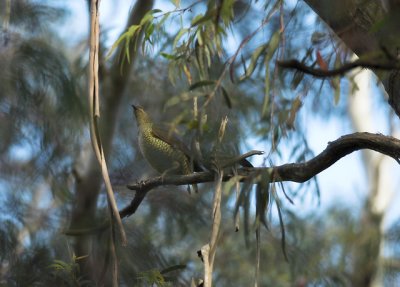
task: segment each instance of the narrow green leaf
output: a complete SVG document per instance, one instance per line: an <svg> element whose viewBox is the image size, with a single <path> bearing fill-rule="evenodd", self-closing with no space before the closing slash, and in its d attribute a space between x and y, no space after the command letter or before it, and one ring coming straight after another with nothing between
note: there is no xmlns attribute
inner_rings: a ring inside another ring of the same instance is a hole
<svg viewBox="0 0 400 287"><path fill-rule="evenodd" d="M212 19L216 16L217 10L215 7L214 9L208 10L206 14L204 16L200 15L199 16L194 18L191 24L191 28L192 27L199 25L208 21Z"/></svg>
<svg viewBox="0 0 400 287"><path fill-rule="evenodd" d="M227 105L230 110L232 108L232 104L229 96L225 88L221 85L221 88L220 86L222 93L222 94Z"/></svg>
<svg viewBox="0 0 400 287"><path fill-rule="evenodd" d="M170 107L176 105L182 101L180 96L174 96L170 97L167 101L166 100L165 107Z"/></svg>
<svg viewBox="0 0 400 287"><path fill-rule="evenodd" d="M238 214L240 206L245 206L244 202L245 198L245 194L251 190L251 182L247 181L243 184L243 185L238 197L235 204L234 212L234 216L236 216Z"/></svg>
<svg viewBox="0 0 400 287"><path fill-rule="evenodd" d="M249 66L246 68L245 73L245 74L238 79L241 81L251 76L255 69L257 65L257 62L260 57L266 50L268 46L268 44L264 44L255 49L251 57Z"/></svg>
<svg viewBox="0 0 400 287"><path fill-rule="evenodd" d="M294 126L297 114L303 104L301 100L300 96L297 96L292 102L288 117L286 121L286 124L290 130L295 128Z"/></svg>
<svg viewBox="0 0 400 287"><path fill-rule="evenodd" d="M208 50L207 51L206 45L200 46L201 45L196 45L195 49L196 57L196 63L198 67L198 70L200 74L200 79L203 80L208 78L208 63L207 56L206 54Z"/></svg>
<svg viewBox="0 0 400 287"><path fill-rule="evenodd" d="M146 14L142 19L140 23L141 26L145 25L146 24L148 23L146 22L151 22L154 18L155 17L151 14Z"/></svg>
<svg viewBox="0 0 400 287"><path fill-rule="evenodd" d="M234 217L236 217L239 213L239 208L243 206L244 214L243 218L244 230L244 235L245 243L248 248L249 244L249 232L250 204L250 195L252 188L253 184L252 183L252 179L248 179L250 180L246 180L242 186L240 193L236 201L235 207L234 210Z"/></svg>
<svg viewBox="0 0 400 287"><path fill-rule="evenodd" d="M331 81L331 84L335 90L334 98L334 102L335 106L337 106L339 102L340 98L340 77L336 76L338 77L334 77ZM334 65L335 68L339 67L342 65L341 60L339 55L336 55L336 57Z"/></svg>
<svg viewBox="0 0 400 287"><path fill-rule="evenodd" d="M62 270L66 269L62 266L58 264L52 264L48 266L49 268L57 270Z"/></svg>
<svg viewBox="0 0 400 287"><path fill-rule="evenodd" d="M205 57L207 61L207 67L211 67L211 53L208 45L205 45L204 47Z"/></svg>
<svg viewBox="0 0 400 287"><path fill-rule="evenodd" d="M182 29L181 29L176 36L173 42L173 47L174 49L177 45L177 44L182 36L185 35L186 32L188 32L188 29L186 28Z"/></svg>
<svg viewBox="0 0 400 287"><path fill-rule="evenodd" d="M295 71L294 74L291 85L292 89L296 89L300 83L301 83L303 79L305 74L302 72Z"/></svg>
<svg viewBox="0 0 400 287"><path fill-rule="evenodd" d="M168 19L171 14L172 13L169 12L165 13L163 17L161 19L157 24L157 29L160 29L160 27L164 27L164 24L167 19Z"/></svg>
<svg viewBox="0 0 400 287"><path fill-rule="evenodd" d="M163 11L160 9L152 9L151 12L153 14L159 13Z"/></svg>
<svg viewBox="0 0 400 287"><path fill-rule="evenodd" d="M189 87L189 91L191 91L200 87L212 85L215 85L216 82L211 80L203 80L205 81L200 81L193 84Z"/></svg>
<svg viewBox="0 0 400 287"><path fill-rule="evenodd" d="M336 77L332 79L332 83L334 83L334 105L337 106L339 102L340 98L340 79L337 77Z"/></svg>
<svg viewBox="0 0 400 287"><path fill-rule="evenodd" d="M283 221L283 219L280 206L278 200L275 200L279 217L279 221L282 235L281 241L281 245L282 251L284 255L285 259L288 263L289 260L288 259L286 248L286 238L285 229Z"/></svg>
<svg viewBox="0 0 400 287"><path fill-rule="evenodd" d="M179 264L177 265L171 266L160 271L160 274L164 274L177 270L185 269L187 266L183 264Z"/></svg>
<svg viewBox="0 0 400 287"><path fill-rule="evenodd" d="M149 11L148 11L143 17L140 22L141 27L142 26L146 24L147 22L151 22L154 18L154 16L153 15L157 13L162 12L162 10L158 9L153 9Z"/></svg>
<svg viewBox="0 0 400 287"><path fill-rule="evenodd" d="M128 28L127 32L123 33L115 42L112 46L109 52L107 53L106 58L107 59L111 56L116 48L124 41L125 41L125 53L128 57L129 59L129 44L135 36L137 32L141 27L140 25L133 25Z"/></svg>
<svg viewBox="0 0 400 287"><path fill-rule="evenodd" d="M67 269L69 267L69 263L65 262L61 260L55 260L53 261L54 263L50 266L56 267L57 265L59 269Z"/></svg>
<svg viewBox="0 0 400 287"><path fill-rule="evenodd" d="M260 237L260 229L261 228L257 227L256 232L256 253L255 276L255 286L259 286L259 277L260 265L261 253L261 249L260 244L261 246Z"/></svg>
<svg viewBox="0 0 400 287"><path fill-rule="evenodd" d="M283 192L283 193L288 201L293 205L294 205L294 202L293 201L286 192L286 191L282 182L279 182L279 184Z"/></svg>
<svg viewBox="0 0 400 287"><path fill-rule="evenodd" d="M261 114L261 118L263 118L266 114L268 106L269 101L270 83L269 67L269 63L277 49L279 45L280 39L280 32L278 29L271 37L269 41L266 53L265 60L266 69L265 74L265 88L264 99Z"/></svg>
<svg viewBox="0 0 400 287"><path fill-rule="evenodd" d="M246 247L249 247L250 245L249 237L250 229L250 196L251 186L249 186L247 191L246 191L244 195L244 199L243 203L245 204L243 206L244 210L244 234Z"/></svg>
<svg viewBox="0 0 400 287"><path fill-rule="evenodd" d="M133 37L138 29L142 26L140 25L133 25L129 27L127 32L126 32L120 37L124 36L124 37L129 39Z"/></svg>
<svg viewBox="0 0 400 287"><path fill-rule="evenodd" d="M269 67L269 63L270 62L266 61L265 80L264 84L265 86L264 92L264 96L261 113L261 118L263 118L266 114L268 109L270 94L269 96L270 90L270 76Z"/></svg>
<svg viewBox="0 0 400 287"><path fill-rule="evenodd" d="M170 2L177 8L181 7L180 6L180 2L182 1L178 0L171 0Z"/></svg>
<svg viewBox="0 0 400 287"><path fill-rule="evenodd" d="M169 60L174 60L178 58L174 55L162 52L161 51L160 55L165 58Z"/></svg>
<svg viewBox="0 0 400 287"><path fill-rule="evenodd" d="M256 185L256 214L255 223L256 229L259 229L261 220L260 218L261 212L262 192L261 182Z"/></svg>
<svg viewBox="0 0 400 287"><path fill-rule="evenodd" d="M81 255L83 256L79 256L75 257L74 255L74 260L75 262L80 260L85 259L89 257L89 255Z"/></svg>
<svg viewBox="0 0 400 287"><path fill-rule="evenodd" d="M193 23L195 23L204 17L204 15L203 14L199 14L195 16L192 20L192 26L194 26Z"/></svg>
<svg viewBox="0 0 400 287"><path fill-rule="evenodd" d="M153 34L155 27L154 23L151 23L146 27L145 32L145 39L148 40L149 40L151 35Z"/></svg>
<svg viewBox="0 0 400 287"><path fill-rule="evenodd" d="M177 65L175 61L174 62L170 62L168 66L168 78L170 81L172 85L174 85L176 84L177 72L176 74Z"/></svg>
<svg viewBox="0 0 400 287"><path fill-rule="evenodd" d="M197 41L199 45L199 46L203 46L204 44L203 37L201 31L201 29L197 29L196 34L195 33Z"/></svg>
<svg viewBox="0 0 400 287"><path fill-rule="evenodd" d="M130 56L129 49L130 51L129 46L129 41L126 41L125 44L125 55L127 59L127 62L130 63Z"/></svg>
<svg viewBox="0 0 400 287"><path fill-rule="evenodd" d="M268 171L261 173L261 179L258 183L256 187L256 223L255 221L256 228L260 228L260 223L262 223L267 230L268 228L266 216L268 208L269 200L269 195L270 191L269 190L270 184L269 184L271 180L269 171Z"/></svg>
<svg viewBox="0 0 400 287"><path fill-rule="evenodd" d="M268 44L267 52L267 56L270 60L271 59L279 46L281 34L280 30L277 30L271 37Z"/></svg>
<svg viewBox="0 0 400 287"><path fill-rule="evenodd" d="M222 19L225 25L228 25L231 19L233 18L234 14L233 6L235 1L233 0L224 0L223 2L222 0L222 5L220 11L220 16Z"/></svg>

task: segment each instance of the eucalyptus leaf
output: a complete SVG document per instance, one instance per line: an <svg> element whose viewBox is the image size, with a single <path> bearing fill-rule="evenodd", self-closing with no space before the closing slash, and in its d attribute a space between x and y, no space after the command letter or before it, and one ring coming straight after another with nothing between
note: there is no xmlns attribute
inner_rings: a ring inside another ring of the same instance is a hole
<svg viewBox="0 0 400 287"><path fill-rule="evenodd" d="M197 88L206 86L215 85L216 83L215 81L211 80L203 80L205 81L200 81L193 84L189 87L190 92L191 91L197 89Z"/></svg>

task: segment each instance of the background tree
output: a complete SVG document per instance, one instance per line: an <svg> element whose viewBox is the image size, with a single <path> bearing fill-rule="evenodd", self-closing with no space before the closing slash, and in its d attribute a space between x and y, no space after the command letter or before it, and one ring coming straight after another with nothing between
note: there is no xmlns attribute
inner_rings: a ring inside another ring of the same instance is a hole
<svg viewBox="0 0 400 287"><path fill-rule="evenodd" d="M397 264L379 265L381 261L395 263L398 229L396 224L386 232L381 223L386 209L374 209L377 192L371 179L371 192L359 212L336 206L324 211L302 213L297 206L306 195L316 199L323 192L314 179L300 186L274 183L284 180L303 181L351 151L361 148L370 148L398 159L398 143L397 139L376 135L351 135L328 146L328 157L318 157L310 165L275 166L274 163L305 162L315 156L308 145L307 115L312 114L348 120L346 95L350 81L339 77L354 66L378 68L381 79L393 78L388 70L397 68L395 36L382 44L351 46L353 36L343 37L348 31L360 32L360 38L377 36L381 41L395 22L396 1L373 4L377 13L357 2L348 1L341 6L330 7L307 1L363 61L346 67L352 53L314 15L303 2L270 1L251 3L244 1L172 1L176 6L161 11L150 9L161 7L151 1L137 1L127 17L127 23L115 45L109 44L107 29L102 29L100 35L100 86L101 106L100 131L114 189L121 209L129 204L134 194L125 187L155 175L137 150L135 125L130 107L132 103L143 105L156 122L166 122L189 143L200 148L195 152L211 170L190 179L201 182L199 193L188 195L185 187L161 186L151 191L134 215L123 220L128 239L127 247L121 247L119 234L110 228L108 209L99 167L90 145L86 99L88 55L87 37L73 40L60 37L61 22L68 8L21 0L12 1L2 0L0 9L3 26L0 45L1 79L1 167L2 212L0 230L1 285L111 285L111 241L115 243L121 285L157 285L186 286L204 276L204 266L195 253L210 240L215 190L221 189L221 222L214 265L213 284L217 286L246 285L272 286L317 284L326 285L369 285L395 281L398 275ZM221 170L221 163L250 149L245 139L250 137L262 143L265 154L261 168L252 170ZM387 235L391 258L383 257L381 239ZM231 178L224 185L214 181L215 172ZM220 126L227 115L228 121L220 143ZM396 113L396 93L389 94L391 105ZM328 16L337 16L336 21L328 21ZM243 177L244 183L239 183L236 174ZM342 154L329 154L330 148ZM319 73L317 79L306 74ZM357 11L366 11L360 19Z"/></svg>

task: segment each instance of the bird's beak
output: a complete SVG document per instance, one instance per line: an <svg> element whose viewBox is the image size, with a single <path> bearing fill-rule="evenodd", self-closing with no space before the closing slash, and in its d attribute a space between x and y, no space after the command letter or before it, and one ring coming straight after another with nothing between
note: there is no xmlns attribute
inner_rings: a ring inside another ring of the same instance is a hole
<svg viewBox="0 0 400 287"><path fill-rule="evenodd" d="M134 110L134 111L143 110L143 107L139 105L131 105Z"/></svg>

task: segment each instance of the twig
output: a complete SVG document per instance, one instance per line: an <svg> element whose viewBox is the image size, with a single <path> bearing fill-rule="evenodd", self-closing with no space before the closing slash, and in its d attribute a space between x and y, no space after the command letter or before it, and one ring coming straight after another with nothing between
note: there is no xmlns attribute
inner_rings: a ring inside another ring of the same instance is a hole
<svg viewBox="0 0 400 287"><path fill-rule="evenodd" d="M400 63L395 61L387 62L373 62L360 59L356 60L357 61L347 63L338 68L330 70L316 69L306 65L294 59L286 61L277 61L277 65L283 68L295 69L306 74L308 74L318 78L324 78L337 76L341 76L345 74L353 69L358 67L379 70L396 70L400 69Z"/></svg>
<svg viewBox="0 0 400 287"><path fill-rule="evenodd" d="M209 280L204 282L204 287L211 287L212 283L212 277L213 267L217 246L219 235L221 220L221 205L220 207L222 196L222 184L223 174L224 174L223 170L219 170L216 185L213 203L213 211L212 216L213 220L211 233L209 247L210 245L209 258L209 265L210 265L208 270L209 274L207 276Z"/></svg>
<svg viewBox="0 0 400 287"><path fill-rule="evenodd" d="M192 11L192 8L196 5L202 2L204 0L198 0L188 6L183 8L175 8L174 10L162 13L161 14L154 17L155 18L159 18L165 16L166 14L177 13L181 13L182 11L182 14L186 12L187 11Z"/></svg>
<svg viewBox="0 0 400 287"><path fill-rule="evenodd" d="M248 152L245 152L247 153L241 155L227 160L223 160L221 165L220 168L224 168L232 166L239 163L247 158L252 156L255 155L263 155L264 153L264 151L252 150Z"/></svg>
<svg viewBox="0 0 400 287"><path fill-rule="evenodd" d="M98 67L99 65L98 55L99 49L99 16L98 12L99 0L92 0L91 5L91 25L90 48L89 71L89 96L88 94L90 113L90 132L92 145L96 155L96 157L101 167L102 174L106 187L108 199L112 213L115 218L121 235L122 245L126 245L126 236L118 210L111 184L106 163L103 149L99 133L98 124L98 119L100 118L99 97Z"/></svg>
<svg viewBox="0 0 400 287"><path fill-rule="evenodd" d="M199 256L203 262L204 268L204 278L203 287L207 287L211 286L211 280L210 276L212 275L212 272L210 272L209 254L210 250L210 246L211 245L207 244L203 246L200 251L198 251Z"/></svg>
<svg viewBox="0 0 400 287"><path fill-rule="evenodd" d="M220 207L222 192L222 188L223 170L217 171L218 177L216 180L216 185L213 203L212 217L213 221L209 243L205 244L198 252L198 254L202 261L204 266L204 280L202 286L207 287L212 287L212 279L213 267L216 251L217 243L219 235L220 226L221 220L221 211Z"/></svg>

